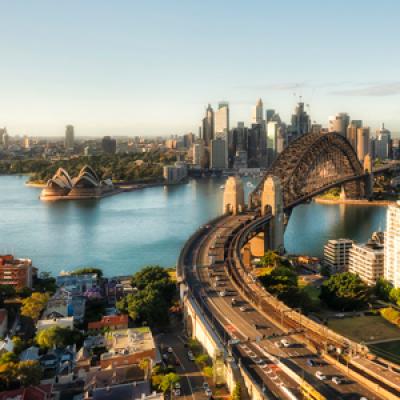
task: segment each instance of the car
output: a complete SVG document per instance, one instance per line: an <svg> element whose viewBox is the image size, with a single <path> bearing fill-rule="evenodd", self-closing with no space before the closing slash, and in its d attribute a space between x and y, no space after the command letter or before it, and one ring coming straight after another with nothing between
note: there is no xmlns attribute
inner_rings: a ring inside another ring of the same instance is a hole
<svg viewBox="0 0 400 400"><path fill-rule="evenodd" d="M219 294L221 297L225 297L227 294L227 292L226 291L223 291L219 292Z"/></svg>
<svg viewBox="0 0 400 400"><path fill-rule="evenodd" d="M238 303L237 302L235 298L232 298L231 301L231 305L234 306Z"/></svg>
<svg viewBox="0 0 400 400"><path fill-rule="evenodd" d="M257 358L254 360L256 364L260 365L263 364L263 360L259 358Z"/></svg>
<svg viewBox="0 0 400 400"><path fill-rule="evenodd" d="M175 397L176 396L180 396L181 394L181 393L180 389L175 389L174 392Z"/></svg>
<svg viewBox="0 0 400 400"><path fill-rule="evenodd" d="M312 367L316 366L318 364L314 361L316 360L311 359L307 359L307 365L311 366Z"/></svg>
<svg viewBox="0 0 400 400"><path fill-rule="evenodd" d="M209 384L206 382L203 383L203 388L204 390L209 389Z"/></svg>
<svg viewBox="0 0 400 400"><path fill-rule="evenodd" d="M239 309L240 311L245 312L247 311L247 307L245 306L241 306Z"/></svg>
<svg viewBox="0 0 400 400"><path fill-rule="evenodd" d="M175 389L180 389L181 387L180 383L178 382L176 383L175 384Z"/></svg>
<svg viewBox="0 0 400 400"><path fill-rule="evenodd" d="M212 392L211 389L207 388L206 390L205 388L205 392L206 396L211 397L212 396Z"/></svg>
<svg viewBox="0 0 400 400"><path fill-rule="evenodd" d="M322 381L322 380L326 380L327 378L321 371L317 371L315 374L315 375L318 379Z"/></svg>
<svg viewBox="0 0 400 400"><path fill-rule="evenodd" d="M331 379L333 383L335 383L337 385L341 384L342 382L340 378L336 376L333 376L335 377L331 377L333 378Z"/></svg>
<svg viewBox="0 0 400 400"><path fill-rule="evenodd" d="M192 351L188 351L188 352L187 354L190 361L194 361L195 359L194 355Z"/></svg>
<svg viewBox="0 0 400 400"><path fill-rule="evenodd" d="M367 398L363 396L364 397L360 397L360 400L368 400L368 398Z"/></svg>
<svg viewBox="0 0 400 400"><path fill-rule="evenodd" d="M282 338L281 343L283 346L283 347L287 348L291 346L291 344L288 340L284 339L283 340Z"/></svg>
<svg viewBox="0 0 400 400"><path fill-rule="evenodd" d="M168 350L167 348L168 353L173 353L173 351L172 347L168 347Z"/></svg>
<svg viewBox="0 0 400 400"><path fill-rule="evenodd" d="M215 278L215 282L216 280L218 282L220 279L219 275L218 277L217 275Z"/></svg>

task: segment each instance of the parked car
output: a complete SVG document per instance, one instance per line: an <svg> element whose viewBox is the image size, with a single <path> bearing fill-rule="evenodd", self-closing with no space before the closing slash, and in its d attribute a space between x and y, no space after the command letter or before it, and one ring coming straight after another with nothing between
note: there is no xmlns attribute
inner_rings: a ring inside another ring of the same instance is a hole
<svg viewBox="0 0 400 400"><path fill-rule="evenodd" d="M283 347L287 348L291 346L291 344L287 339L283 339L282 338L281 343L283 346Z"/></svg>
<svg viewBox="0 0 400 400"><path fill-rule="evenodd" d="M339 377L335 376L333 377L332 378L332 382L336 384L337 385L341 384L342 382L342 381Z"/></svg>
<svg viewBox="0 0 400 400"><path fill-rule="evenodd" d="M190 361L194 361L195 359L194 355L192 351L188 351L188 352L187 354Z"/></svg>
<svg viewBox="0 0 400 400"><path fill-rule="evenodd" d="M321 371L317 371L315 374L315 375L318 379L322 381L322 380L326 380L327 379L326 375L324 375Z"/></svg>

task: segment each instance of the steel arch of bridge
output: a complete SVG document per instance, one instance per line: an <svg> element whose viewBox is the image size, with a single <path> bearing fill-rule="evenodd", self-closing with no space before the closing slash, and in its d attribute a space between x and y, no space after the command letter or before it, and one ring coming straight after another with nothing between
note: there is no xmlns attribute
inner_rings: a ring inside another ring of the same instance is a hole
<svg viewBox="0 0 400 400"><path fill-rule="evenodd" d="M366 176L363 167L359 161L356 153L349 141L343 136L334 132L329 133L311 133L301 136L286 148L273 163L260 183L255 190L255 194L260 194L266 177L270 175L278 177L281 183L284 209L288 209L317 195L332 187L345 184L352 190L352 194L361 195L363 190L360 180Z"/></svg>

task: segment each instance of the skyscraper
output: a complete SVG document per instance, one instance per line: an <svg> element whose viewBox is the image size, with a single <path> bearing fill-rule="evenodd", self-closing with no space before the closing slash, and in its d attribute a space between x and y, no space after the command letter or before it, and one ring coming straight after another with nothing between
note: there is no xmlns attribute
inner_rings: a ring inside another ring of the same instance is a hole
<svg viewBox="0 0 400 400"><path fill-rule="evenodd" d="M299 102L296 107L294 113L291 118L291 123L289 131L290 136L290 140L293 140L300 136L304 134L309 133L311 125L310 122L310 117L304 109L304 102Z"/></svg>
<svg viewBox="0 0 400 400"><path fill-rule="evenodd" d="M391 132L387 129L385 127L383 123L380 129L376 131L375 149L375 153L374 156L379 159L383 160L387 159L391 157Z"/></svg>
<svg viewBox="0 0 400 400"><path fill-rule="evenodd" d="M334 116L329 117L329 119L328 128L329 132L336 132L346 137L347 127L348 127L350 122L350 118L348 114L346 113L339 113Z"/></svg>
<svg viewBox="0 0 400 400"><path fill-rule="evenodd" d="M111 154L115 154L116 152L116 139L112 138L109 136L104 136L102 140L102 149L104 153Z"/></svg>
<svg viewBox="0 0 400 400"><path fill-rule="evenodd" d="M370 150L370 128L368 127L362 127L357 129L357 155L360 161L362 162L367 154L369 154Z"/></svg>
<svg viewBox="0 0 400 400"><path fill-rule="evenodd" d="M210 169L218 170L227 168L226 160L227 160L226 150L227 150L226 142L224 139L220 138L216 138L211 141L210 165Z"/></svg>
<svg viewBox="0 0 400 400"><path fill-rule="evenodd" d="M72 125L68 125L66 126L65 137L65 148L68 149L73 149L74 147L74 128Z"/></svg>
<svg viewBox="0 0 400 400"><path fill-rule="evenodd" d="M386 230L384 244L385 248L384 253L384 278L390 281L396 288L400 287L400 201L396 205L388 206L387 213Z"/></svg>
<svg viewBox="0 0 400 400"><path fill-rule="evenodd" d="M202 130L201 132L202 138L206 147L210 146L211 142L211 141L214 137L214 112L210 104L209 103L207 108L205 116L202 121Z"/></svg>
<svg viewBox="0 0 400 400"><path fill-rule="evenodd" d="M228 166L228 143L229 137L228 139L229 133L229 104L225 102L219 102L218 109L215 113L215 132L214 139L223 139L226 147L224 152L225 156L225 162L224 160L225 168L229 167Z"/></svg>
<svg viewBox="0 0 400 400"><path fill-rule="evenodd" d="M266 115L266 123L270 122L275 114L275 110L273 109L267 109L265 113Z"/></svg>
<svg viewBox="0 0 400 400"><path fill-rule="evenodd" d="M262 124L263 122L263 103L261 98L259 98L253 110L252 119L252 124Z"/></svg>

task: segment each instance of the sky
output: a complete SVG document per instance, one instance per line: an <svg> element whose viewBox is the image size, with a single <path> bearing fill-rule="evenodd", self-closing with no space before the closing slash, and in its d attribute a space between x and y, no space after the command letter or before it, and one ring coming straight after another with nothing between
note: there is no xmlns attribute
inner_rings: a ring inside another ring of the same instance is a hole
<svg viewBox="0 0 400 400"><path fill-rule="evenodd" d="M362 119L375 130L382 122L393 131L400 130L400 0L337 0L333 1L309 0L240 0L126 0L73 0L65 1L43 0L0 0L0 126L6 126L10 135L63 135L66 124L74 124L76 136L129 135L164 135L196 132L208 102L215 107L218 101L230 101L231 125L241 120L249 124L253 105L260 96L266 108L274 108L287 122L300 95L306 104L313 120L326 125L328 116L347 111L353 119Z"/></svg>

